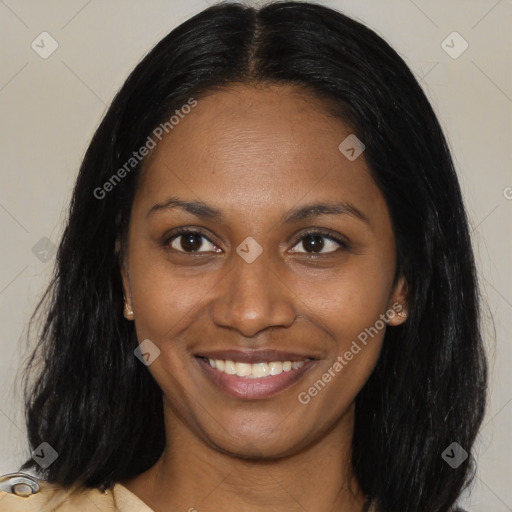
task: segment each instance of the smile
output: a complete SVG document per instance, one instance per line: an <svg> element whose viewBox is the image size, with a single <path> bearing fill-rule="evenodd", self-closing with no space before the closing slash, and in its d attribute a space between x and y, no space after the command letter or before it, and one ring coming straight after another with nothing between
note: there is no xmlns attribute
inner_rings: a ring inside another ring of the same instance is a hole
<svg viewBox="0 0 512 512"><path fill-rule="evenodd" d="M269 398L289 388L300 380L318 361L305 355L280 352L270 350L257 352L223 351L218 351L200 355L195 357L203 374L213 386L236 398L247 400L264 399Z"/></svg>
<svg viewBox="0 0 512 512"><path fill-rule="evenodd" d="M219 359L204 358L212 368L229 375L234 375L241 377L252 379L263 378L268 378L272 376L278 375L284 372L288 372L302 368L306 362L305 360L299 361L276 361L264 362L252 364Z"/></svg>

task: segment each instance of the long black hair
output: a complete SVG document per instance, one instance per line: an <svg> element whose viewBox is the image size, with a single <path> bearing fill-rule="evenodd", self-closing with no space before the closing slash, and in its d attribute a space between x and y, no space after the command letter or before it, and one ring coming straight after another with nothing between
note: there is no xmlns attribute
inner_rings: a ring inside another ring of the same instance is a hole
<svg viewBox="0 0 512 512"><path fill-rule="evenodd" d="M132 354L137 342L133 323L123 318L123 293L120 275L120 262L141 164L135 165L110 187L109 193L97 193L145 142L150 134L179 108L206 93L236 84L292 84L316 97L351 127L365 146L364 158L388 205L396 238L398 275L403 275L408 283L409 315L405 324L387 330L377 367L357 397L352 465L363 492L377 501L384 512L446 512L475 474L471 450L484 414L487 370L480 331L480 300L466 212L447 143L434 113L419 84L402 59L384 40L360 23L332 9L307 2L275 2L258 9L234 3L219 4L202 11L168 34L134 69L114 99L88 147L75 186L65 230L58 250L53 278L33 317L44 308L45 320L38 333L38 342L26 366L27 377L42 362L37 378L25 382L26 418L31 449L46 441L60 454L42 474L49 481L67 487L75 484L106 489L118 481L138 475L156 463L165 445L162 393L146 367ZM441 455L455 441L471 456L454 470ZM38 468L32 457L19 469ZM115 249L121 239L121 254Z"/></svg>

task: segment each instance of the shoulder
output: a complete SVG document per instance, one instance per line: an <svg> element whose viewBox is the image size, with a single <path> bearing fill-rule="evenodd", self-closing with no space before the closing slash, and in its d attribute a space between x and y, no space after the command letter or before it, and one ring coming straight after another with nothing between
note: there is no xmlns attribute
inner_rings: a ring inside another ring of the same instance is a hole
<svg viewBox="0 0 512 512"><path fill-rule="evenodd" d="M24 473L12 473L0 476L0 511L5 512L39 512L43 509L47 512L74 512L92 510L96 512L152 512L145 504L118 483L113 489L102 492L98 489L82 488L66 488L38 479L31 475Z"/></svg>

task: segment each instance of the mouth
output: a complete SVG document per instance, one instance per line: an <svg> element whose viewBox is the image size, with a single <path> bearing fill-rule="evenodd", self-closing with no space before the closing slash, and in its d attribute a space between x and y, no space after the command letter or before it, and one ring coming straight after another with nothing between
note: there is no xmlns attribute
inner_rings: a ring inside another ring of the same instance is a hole
<svg viewBox="0 0 512 512"><path fill-rule="evenodd" d="M315 359L300 355L273 351L257 352L239 352L235 351L227 352L218 353L209 353L195 357L200 367L209 380L228 394L239 398L250 399L258 399L267 398L282 391L298 381L314 363Z"/></svg>

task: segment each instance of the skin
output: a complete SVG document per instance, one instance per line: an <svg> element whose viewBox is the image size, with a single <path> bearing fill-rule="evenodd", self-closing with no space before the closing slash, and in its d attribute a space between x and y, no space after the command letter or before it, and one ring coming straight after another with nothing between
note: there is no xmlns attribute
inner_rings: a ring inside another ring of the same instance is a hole
<svg viewBox="0 0 512 512"><path fill-rule="evenodd" d="M355 398L372 372L380 354L384 328L305 406L298 401L298 394L309 389L349 348L356 337L397 302L406 310L406 283L401 278L393 285L396 262L395 238L385 200L371 177L363 155L350 162L337 147L352 132L346 124L324 112L318 100L290 86L235 86L200 98L197 105L154 150L147 161L134 199L122 275L128 307L132 309L139 342L149 338L162 353L147 367L163 391L167 445L161 459L143 475L121 483L157 512L237 510L243 512L270 511L360 512L366 498L350 473ZM273 348L313 355L317 359L297 383L269 398L251 401L232 397L208 381L192 355L209 349ZM281 218L297 206L326 201L346 201L366 215L368 223L352 215L320 215L286 225ZM172 197L203 202L222 211L223 220L200 218L177 207L148 214L151 207ZM179 237L166 243L173 229L185 226L201 230L206 238L197 237L198 253L185 252ZM311 238L301 236L313 227L346 240L346 248L324 237L320 254L311 249ZM235 250L250 235L264 249L253 263L246 263ZM387 329L406 321L395 314Z"/></svg>

